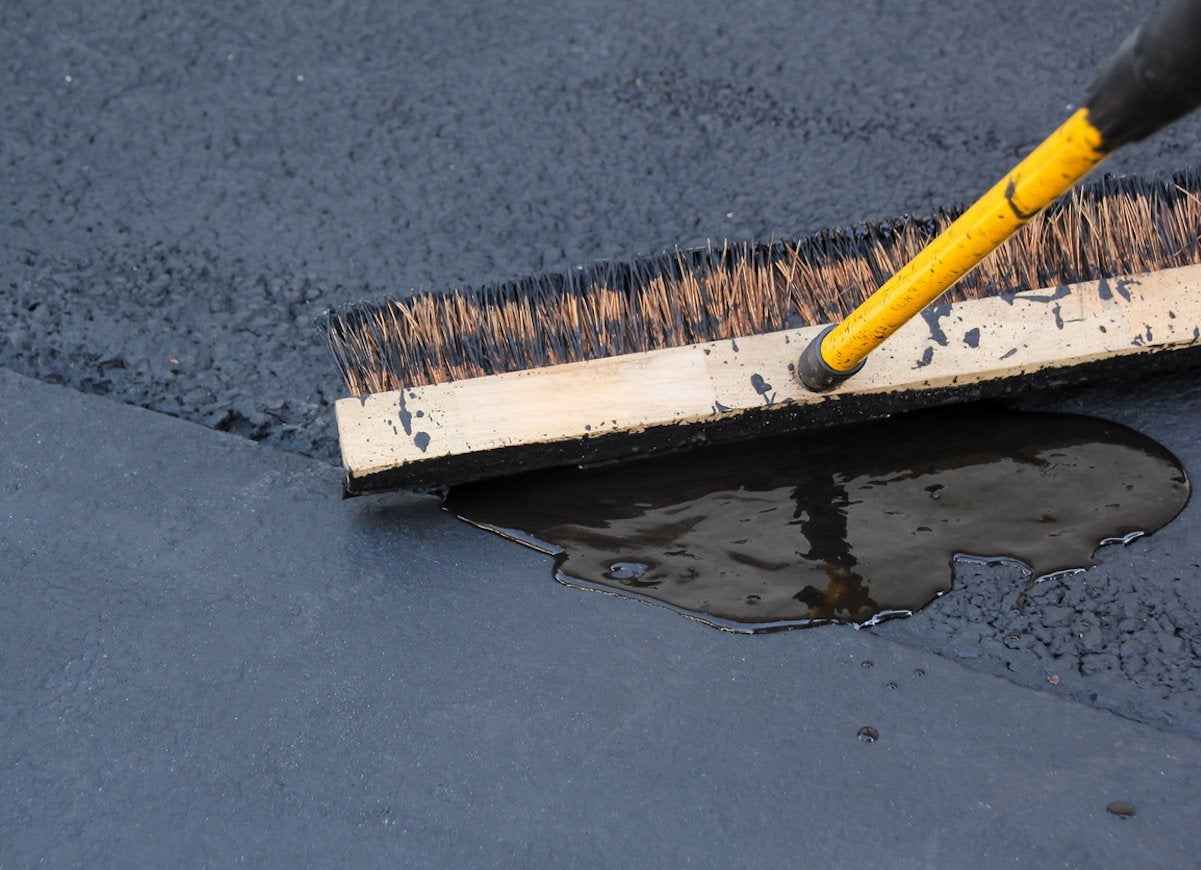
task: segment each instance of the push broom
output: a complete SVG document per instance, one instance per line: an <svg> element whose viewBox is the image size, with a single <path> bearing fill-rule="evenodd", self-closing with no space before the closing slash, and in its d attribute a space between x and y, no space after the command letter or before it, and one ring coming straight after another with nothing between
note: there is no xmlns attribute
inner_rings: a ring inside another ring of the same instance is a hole
<svg viewBox="0 0 1201 870"><path fill-rule="evenodd" d="M426 488L539 468L604 460L713 441L884 415L911 408L1201 361L1201 185L1195 172L1164 181L1108 180L1044 211L1118 147L1145 137L1201 105L1201 0L1171 0L1129 37L1092 86L1086 103L979 200L956 218L892 221L789 243L729 245L622 264L606 264L476 290L359 304L325 315L326 341L352 395L335 403L348 494L402 487ZM957 282L950 302L930 305ZM1005 242L1029 221L1022 237Z"/></svg>

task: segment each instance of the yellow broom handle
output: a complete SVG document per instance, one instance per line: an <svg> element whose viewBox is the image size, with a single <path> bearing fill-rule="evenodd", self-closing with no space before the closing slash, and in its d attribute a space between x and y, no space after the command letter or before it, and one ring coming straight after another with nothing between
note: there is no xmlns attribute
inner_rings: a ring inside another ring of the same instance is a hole
<svg viewBox="0 0 1201 870"><path fill-rule="evenodd" d="M841 371L852 370L897 329L923 309L1035 215L1069 189L1104 158L1101 133L1089 122L1087 109L1080 109L931 243L824 337L821 346L822 356L831 368Z"/></svg>
<svg viewBox="0 0 1201 870"><path fill-rule="evenodd" d="M1091 87L1087 103L876 292L837 325L829 328L811 342L797 362L797 378L814 391L830 390L858 371L868 354L959 279L1025 223L1070 188L1118 146L1141 139L1201 105L1201 0L1167 0L1156 13L1128 38Z"/></svg>

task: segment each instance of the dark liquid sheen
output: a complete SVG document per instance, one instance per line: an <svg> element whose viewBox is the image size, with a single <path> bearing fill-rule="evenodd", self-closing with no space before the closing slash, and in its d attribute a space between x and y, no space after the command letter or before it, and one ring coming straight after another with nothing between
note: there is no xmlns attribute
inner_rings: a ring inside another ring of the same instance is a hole
<svg viewBox="0 0 1201 870"><path fill-rule="evenodd" d="M1020 561L1036 576L1090 567L1098 545L1154 531L1177 515L1188 499L1189 486L1180 462L1158 443L1123 426L1082 416L1013 412L990 406L965 406L900 416L881 422L825 429L600 466L541 472L452 489L444 506L461 518L556 556L556 577L565 584L601 589L663 604L718 627L740 631L758 631L834 621L860 623L912 612L950 589L955 558Z"/></svg>

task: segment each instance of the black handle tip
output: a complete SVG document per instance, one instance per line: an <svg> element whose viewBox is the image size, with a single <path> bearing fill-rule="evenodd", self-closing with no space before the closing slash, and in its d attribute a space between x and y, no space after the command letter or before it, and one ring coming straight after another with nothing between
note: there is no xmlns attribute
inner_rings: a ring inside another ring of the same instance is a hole
<svg viewBox="0 0 1201 870"><path fill-rule="evenodd" d="M837 370L828 365L822 356L821 345L826 335L835 328L836 324L827 327L813 339L801 354L796 367L797 379L812 392L828 392L847 380L862 369L864 360L848 371Z"/></svg>
<svg viewBox="0 0 1201 870"><path fill-rule="evenodd" d="M1201 0L1168 0L1152 17L1129 37L1092 85L1086 104L1090 121L1102 134L1103 145L1107 151L1142 139L1201 105Z"/></svg>

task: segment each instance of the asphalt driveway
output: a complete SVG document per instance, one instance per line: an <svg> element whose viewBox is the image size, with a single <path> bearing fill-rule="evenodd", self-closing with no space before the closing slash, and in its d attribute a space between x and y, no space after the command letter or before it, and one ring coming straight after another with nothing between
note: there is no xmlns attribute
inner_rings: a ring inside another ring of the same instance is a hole
<svg viewBox="0 0 1201 870"><path fill-rule="evenodd" d="M1109 551L1089 574L1036 587L1023 614L1009 607L1023 580L1016 568L961 566L955 590L915 617L860 631L837 627L754 637L728 636L654 607L554 585L548 559L456 522L427 497L399 494L340 501L331 403L340 391L311 323L324 307L413 288L470 285L713 239L783 236L957 204L984 189L1081 99L1093 71L1144 14L1142 5L787 3L51 3L15 0L0 7L0 708L0 865L257 864L556 865L1187 866L1196 862L1201 750L1201 505L1151 537ZM1201 388L1189 373L1029 397L1021 405L1096 414L1130 425L1166 444L1201 481ZM1155 173L1198 165L1199 117L1115 157L1109 171ZM1132 819L1105 811L1112 800L1135 805Z"/></svg>

